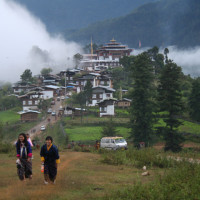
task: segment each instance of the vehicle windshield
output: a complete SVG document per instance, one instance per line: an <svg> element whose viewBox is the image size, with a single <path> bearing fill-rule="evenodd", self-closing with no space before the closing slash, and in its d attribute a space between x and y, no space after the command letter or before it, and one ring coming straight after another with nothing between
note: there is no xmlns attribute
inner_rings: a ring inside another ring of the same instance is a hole
<svg viewBox="0 0 200 200"><path fill-rule="evenodd" d="M115 143L122 143L126 142L125 139L121 138L117 139L115 139Z"/></svg>

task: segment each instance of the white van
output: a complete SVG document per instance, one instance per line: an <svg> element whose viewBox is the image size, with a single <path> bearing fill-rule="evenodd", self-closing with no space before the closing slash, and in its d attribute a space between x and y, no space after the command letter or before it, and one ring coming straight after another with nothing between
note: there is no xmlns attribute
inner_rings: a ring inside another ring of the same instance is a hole
<svg viewBox="0 0 200 200"><path fill-rule="evenodd" d="M115 150L120 149L127 149L127 144L126 140L122 137L103 137L100 142L100 147L102 148Z"/></svg>

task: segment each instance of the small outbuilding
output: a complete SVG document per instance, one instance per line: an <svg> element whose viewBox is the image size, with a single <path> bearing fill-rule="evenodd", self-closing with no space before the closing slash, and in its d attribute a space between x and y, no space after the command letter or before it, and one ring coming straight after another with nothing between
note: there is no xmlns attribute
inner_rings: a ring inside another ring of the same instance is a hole
<svg viewBox="0 0 200 200"><path fill-rule="evenodd" d="M125 98L124 98L121 100L116 101L116 106L121 108L125 108L130 107L131 103L132 100Z"/></svg>
<svg viewBox="0 0 200 200"><path fill-rule="evenodd" d="M39 113L41 112L32 110L29 110L25 111L21 111L17 113L21 115L20 116L21 121L26 122L37 121L38 119L38 114L41 114Z"/></svg>
<svg viewBox="0 0 200 200"><path fill-rule="evenodd" d="M100 113L100 117L105 116L114 116L115 114L114 103L118 100L114 98L108 98L110 99L105 99L97 103L99 105Z"/></svg>

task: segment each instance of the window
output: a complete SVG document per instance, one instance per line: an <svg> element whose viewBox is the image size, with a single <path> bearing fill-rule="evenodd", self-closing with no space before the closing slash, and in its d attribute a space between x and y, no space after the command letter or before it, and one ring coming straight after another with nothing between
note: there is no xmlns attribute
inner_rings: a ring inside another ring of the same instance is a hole
<svg viewBox="0 0 200 200"><path fill-rule="evenodd" d="M23 105L26 105L26 101L23 101Z"/></svg>
<svg viewBox="0 0 200 200"><path fill-rule="evenodd" d="M28 101L28 105L32 105L32 101Z"/></svg>
<svg viewBox="0 0 200 200"><path fill-rule="evenodd" d="M35 105L38 105L38 101L35 101Z"/></svg>
<svg viewBox="0 0 200 200"><path fill-rule="evenodd" d="M96 98L96 94L94 94L93 93L92 98Z"/></svg>
<svg viewBox="0 0 200 200"><path fill-rule="evenodd" d="M100 107L100 111L102 112L106 112L107 108L108 107Z"/></svg>
<svg viewBox="0 0 200 200"><path fill-rule="evenodd" d="M70 77L70 80L73 80L73 77Z"/></svg>
<svg viewBox="0 0 200 200"><path fill-rule="evenodd" d="M106 97L110 97L110 94L106 94Z"/></svg>
<svg viewBox="0 0 200 200"><path fill-rule="evenodd" d="M101 94L99 94L99 98L103 98L103 95Z"/></svg>

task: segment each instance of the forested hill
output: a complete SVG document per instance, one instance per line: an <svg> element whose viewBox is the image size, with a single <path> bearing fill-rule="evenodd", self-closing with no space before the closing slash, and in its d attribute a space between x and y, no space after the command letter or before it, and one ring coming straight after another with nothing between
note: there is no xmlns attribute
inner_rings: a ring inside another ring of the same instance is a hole
<svg viewBox="0 0 200 200"><path fill-rule="evenodd" d="M123 43L127 44L132 47L137 47L140 39L142 46L155 46L153 45L161 46L176 45L180 47L188 47L200 45L200 0L162 0L157 2L146 4L140 7L129 14L123 17L118 18L99 22L88 27L72 33L70 34L72 35L66 34L66 38L74 40L78 42L88 43L92 35L94 41L99 44L105 43L114 37L119 41Z"/></svg>
<svg viewBox="0 0 200 200"><path fill-rule="evenodd" d="M46 24L47 28L50 32L58 32L69 29L79 29L87 26L92 23L103 20L126 15L134 9L146 3L156 1L154 0L13 0L20 3L28 8L34 15L38 17Z"/></svg>

